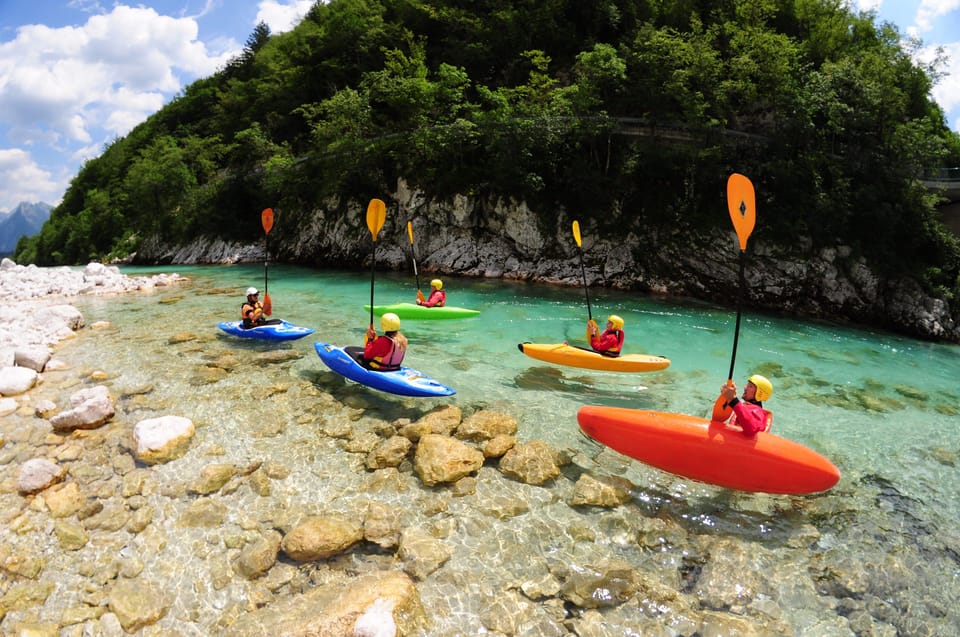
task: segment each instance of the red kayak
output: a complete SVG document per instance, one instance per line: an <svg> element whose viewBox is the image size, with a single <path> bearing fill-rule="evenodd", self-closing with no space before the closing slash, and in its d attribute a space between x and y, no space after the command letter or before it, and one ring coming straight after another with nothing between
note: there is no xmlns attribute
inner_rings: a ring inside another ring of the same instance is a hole
<svg viewBox="0 0 960 637"><path fill-rule="evenodd" d="M782 494L802 494L820 492L832 488L839 480L840 472L829 460L803 445L770 433L760 432L754 437L746 437L739 428L688 415L600 406L583 406L578 413L578 422L584 433L601 444L639 461L670 473L709 484L743 491Z"/></svg>

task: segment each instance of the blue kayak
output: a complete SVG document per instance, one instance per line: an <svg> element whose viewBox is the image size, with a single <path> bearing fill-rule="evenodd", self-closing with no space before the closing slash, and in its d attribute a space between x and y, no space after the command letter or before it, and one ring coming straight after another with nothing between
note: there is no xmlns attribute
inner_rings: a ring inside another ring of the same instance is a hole
<svg viewBox="0 0 960 637"><path fill-rule="evenodd" d="M276 324L262 325L247 329L242 328L242 322L238 321L218 323L218 327L228 334L241 337L275 341L283 341L299 339L313 333L315 329L311 328L298 326L283 320Z"/></svg>
<svg viewBox="0 0 960 637"><path fill-rule="evenodd" d="M401 366L399 370L386 372L369 370L360 364L341 347L315 341L315 348L322 361L332 370L346 378L377 390L404 396L421 397L436 397L454 395L456 391L408 367Z"/></svg>

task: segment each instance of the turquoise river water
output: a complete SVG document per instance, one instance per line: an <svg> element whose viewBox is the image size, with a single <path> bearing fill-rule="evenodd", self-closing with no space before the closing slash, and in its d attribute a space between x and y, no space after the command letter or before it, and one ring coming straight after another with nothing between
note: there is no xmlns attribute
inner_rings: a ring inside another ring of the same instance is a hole
<svg viewBox="0 0 960 637"><path fill-rule="evenodd" d="M285 344L242 341L218 332L216 322L236 319L246 286L264 287L263 265L125 268L125 273L177 272L191 281L153 294L75 299L87 322L109 321L112 329L88 332L62 346L61 354L76 366L102 369L126 388L151 383L155 400L166 400L166 410L206 424L199 435L224 447L225 462L264 459L312 462L312 481L284 497L329 506L351 488L337 472L352 471L338 446L307 436L320 414L312 412L289 391L278 398L262 387L301 383L330 393L337 401L389 421L417 416L440 404L456 404L467 414L479 408L505 409L518 420L520 442L541 439L573 455L573 473L617 474L633 485L631 502L613 510L593 511L565 506L563 487L508 487L530 508L504 522L476 522L469 498L454 498L444 510L452 522L441 535L454 549L450 562L417 585L433 625L428 635L516 634L643 635L746 634L851 635L960 635L960 347L927 343L876 331L744 312L734 377L741 388L748 373L759 370L773 381L774 432L812 448L831 459L843 476L829 493L795 497L737 493L673 477L606 450L580 435L575 416L580 405L597 404L707 415L730 364L735 310L591 288L591 310L601 324L610 312L625 318L626 352L659 354L672 360L666 371L644 374L616 374L557 367L528 358L518 351L518 342L582 342L587 311L583 288L561 288L495 280L445 278L449 305L480 309L480 317L459 321L405 321L402 327L411 344L404 363L458 390L446 399L414 399L386 395L349 383L327 369L312 350L314 341L359 345L369 319L370 275L270 265L269 289L275 316L317 329L313 336ZM639 594L621 605L602 605L591 623L562 623L578 609L544 610L515 592L523 573L560 559L570 568L604 559L623 560L641 573L641 580L671 589L682 600L672 607L669 595ZM196 369L211 357L231 353L243 360L277 348L301 353L286 364L246 368L211 382L197 381ZM414 299L413 275L376 273L375 300L379 305ZM516 619L506 629L488 616L490 598L518 596ZM255 413L289 423L251 442L244 428ZM653 521L665 521L684 538L649 540ZM171 335L188 332L198 336L192 347L172 343ZM208 603L219 609L228 602L184 599L183 606ZM591 549L585 549L581 527L590 527ZM382 496L405 508L405 494ZM423 491L443 498L444 488ZM177 634L194 634L174 623Z"/></svg>

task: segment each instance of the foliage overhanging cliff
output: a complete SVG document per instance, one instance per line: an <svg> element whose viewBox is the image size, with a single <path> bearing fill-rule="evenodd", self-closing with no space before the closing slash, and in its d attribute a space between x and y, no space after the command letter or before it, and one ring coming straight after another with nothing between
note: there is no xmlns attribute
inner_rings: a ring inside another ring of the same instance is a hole
<svg viewBox="0 0 960 637"><path fill-rule="evenodd" d="M939 69L918 66L893 25L876 23L873 14L852 12L842 0L602 0L594 3L571 0L334 0L316 5L294 31L274 36L261 24L249 38L244 53L216 75L193 83L176 99L82 168L40 234L19 242L16 259L46 265L119 257L136 251L145 239L176 245L203 237L252 242L260 238L259 211L268 206L283 209L286 225L306 224L312 210L394 193L399 179L436 198L460 195L521 200L546 221L558 209L573 211L598 231L615 235L626 225L655 234L702 233L726 227L724 186L730 172L746 173L757 187L759 219L755 237L789 246L801 236L811 252L840 245L851 249L879 273L909 273L935 294L960 308L960 245L938 222L935 197L917 181L925 171L960 163L960 138L946 127L943 112L928 96ZM317 253L310 262L323 266L326 257Z"/></svg>

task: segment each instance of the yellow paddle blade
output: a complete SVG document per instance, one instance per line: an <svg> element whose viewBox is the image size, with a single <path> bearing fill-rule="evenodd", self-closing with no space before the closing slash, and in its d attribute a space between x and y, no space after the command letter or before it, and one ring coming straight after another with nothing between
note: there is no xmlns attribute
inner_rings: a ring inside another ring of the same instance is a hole
<svg viewBox="0 0 960 637"><path fill-rule="evenodd" d="M386 211L385 203L379 199L372 199L368 206L366 217L367 226L371 233L373 241L375 242L380 231L385 223Z"/></svg>
<svg viewBox="0 0 960 637"><path fill-rule="evenodd" d="M738 173L732 173L728 179L727 188L727 194L728 210L739 240L740 251L745 251L748 239L754 228L756 219L755 198L754 186L748 178Z"/></svg>
<svg viewBox="0 0 960 637"><path fill-rule="evenodd" d="M412 246L414 243L414 239L412 226L412 222L408 221L407 226L407 230L409 238L409 240Z"/></svg>
<svg viewBox="0 0 960 637"><path fill-rule="evenodd" d="M578 220L574 220L572 226L573 235L578 246L578 247L582 247L582 242L580 228Z"/></svg>

